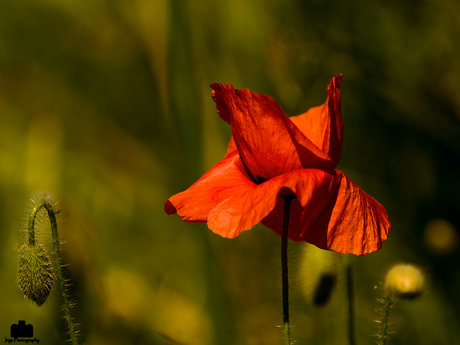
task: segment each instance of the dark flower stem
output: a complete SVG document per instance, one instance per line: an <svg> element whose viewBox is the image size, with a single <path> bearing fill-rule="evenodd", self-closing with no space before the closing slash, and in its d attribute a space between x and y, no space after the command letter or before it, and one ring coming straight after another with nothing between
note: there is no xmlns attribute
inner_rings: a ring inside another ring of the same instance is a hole
<svg viewBox="0 0 460 345"><path fill-rule="evenodd" d="M289 314L289 293L288 270L288 259L287 255L288 241L289 224L290 214L290 208L291 202L294 196L284 196L285 203L284 206L283 224L282 233L282 243L281 247L282 265L282 286L283 308L283 329L284 339L285 345L290 345L290 337Z"/></svg>
<svg viewBox="0 0 460 345"><path fill-rule="evenodd" d="M49 196L45 195L42 199L37 202L32 210L29 220L28 227L29 245L35 245L35 234L34 227L37 214L43 207L46 211L50 222L52 235L52 241L55 265L55 275L57 279L62 300L63 308L65 314L64 318L69 331L70 340L73 345L78 345L75 326L70 311L70 304L68 300L67 295L64 278L62 273L60 257L59 239L57 225L56 212Z"/></svg>

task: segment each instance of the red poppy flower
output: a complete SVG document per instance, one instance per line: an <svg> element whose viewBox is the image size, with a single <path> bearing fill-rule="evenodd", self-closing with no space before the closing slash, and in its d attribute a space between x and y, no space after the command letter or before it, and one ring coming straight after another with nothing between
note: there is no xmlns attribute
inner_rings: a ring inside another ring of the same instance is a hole
<svg viewBox="0 0 460 345"><path fill-rule="evenodd" d="M212 231L224 237L233 238L260 222L281 235L283 216L284 195L296 195L292 201L288 237L295 241L305 241L323 249L330 249L339 253L362 255L379 250L386 239L391 225L384 207L363 191L342 172L336 169L340 159L343 139L343 124L341 112L340 87L342 75L333 78L327 88L328 98L323 105L312 108L302 115L291 117L286 116L276 101L270 97L244 89L234 89L233 85L212 84L212 97L216 103L219 116L231 125L233 136L230 141L226 156L185 191L173 196L166 201L164 208L167 214L178 213L182 220L189 222L205 222Z"/></svg>

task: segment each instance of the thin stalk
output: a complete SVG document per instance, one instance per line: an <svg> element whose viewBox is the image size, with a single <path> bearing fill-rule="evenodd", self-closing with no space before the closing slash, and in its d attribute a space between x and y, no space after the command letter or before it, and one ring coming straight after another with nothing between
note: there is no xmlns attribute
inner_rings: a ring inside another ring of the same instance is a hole
<svg viewBox="0 0 460 345"><path fill-rule="evenodd" d="M29 220L28 230L29 240L29 245L35 245L35 239L34 226L36 217L41 208L45 208L49 218L51 226L53 251L54 251L55 270L54 274L58 281L60 294L62 299L63 309L65 314L64 318L69 331L70 338L72 345L77 345L76 328L71 316L69 303L65 287L65 281L63 277L60 256L59 240L56 217L56 213L49 197L44 196L35 206L32 211Z"/></svg>
<svg viewBox="0 0 460 345"><path fill-rule="evenodd" d="M382 318L380 322L381 327L379 331L377 344L380 345L385 345L388 338L388 334L389 318L390 312L394 305L394 303L391 297L387 295L383 301L383 313Z"/></svg>
<svg viewBox="0 0 460 345"><path fill-rule="evenodd" d="M283 308L283 327L284 341L285 345L291 345L290 338L289 311L289 292L288 269L288 257L287 253L288 243L289 221L290 215L290 207L293 196L284 197L285 202L284 207L283 223L282 234L281 255L282 259L282 286Z"/></svg>

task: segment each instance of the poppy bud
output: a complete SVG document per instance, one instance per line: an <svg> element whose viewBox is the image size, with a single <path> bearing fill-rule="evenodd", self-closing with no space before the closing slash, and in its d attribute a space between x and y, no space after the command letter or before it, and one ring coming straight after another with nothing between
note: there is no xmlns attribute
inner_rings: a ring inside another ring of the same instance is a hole
<svg viewBox="0 0 460 345"><path fill-rule="evenodd" d="M39 306L43 305L52 290L54 280L53 269L52 265L42 245L30 245L26 242L19 250L20 255L19 260L19 288L24 294L24 296L35 302Z"/></svg>
<svg viewBox="0 0 460 345"><path fill-rule="evenodd" d="M386 290L390 295L401 299L412 300L418 298L424 290L425 284L425 279L424 275L420 269L414 265L410 264L399 264L392 267L387 273L384 286Z"/></svg>

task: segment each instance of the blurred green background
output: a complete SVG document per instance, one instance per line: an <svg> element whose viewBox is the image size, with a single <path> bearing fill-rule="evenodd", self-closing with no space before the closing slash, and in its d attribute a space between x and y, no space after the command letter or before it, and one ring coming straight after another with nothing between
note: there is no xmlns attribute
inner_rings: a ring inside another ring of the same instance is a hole
<svg viewBox="0 0 460 345"><path fill-rule="evenodd" d="M65 338L56 290L42 308L25 301L17 287L17 249L24 240L22 231L33 197L47 191L61 209L59 224L68 276L77 305L73 315L81 325L82 341L99 345L112 344L264 345L281 344L280 238L261 224L229 241L210 232L205 224L188 224L164 213L163 204L168 197L185 189L223 157L232 131L216 114L209 87L211 82L229 83L274 97L288 115L296 115L324 102L330 77L343 73L342 104L346 138L339 168L386 207L393 225L390 236L380 252L355 259L357 344L374 344L378 303L385 270L397 262L412 262L421 266L429 278L428 290L419 301L401 304L392 314L393 344L460 344L460 259L457 234L460 227L460 22L460 3L453 0L368 1L234 0L90 0L6 0L0 2L0 307L0 336L9 337L10 325L24 319L33 325L41 344L60 344ZM291 243L291 298L293 337L301 344L347 344L342 272L332 301L325 308L315 308L303 291L314 278L317 262L305 260L309 245Z"/></svg>

